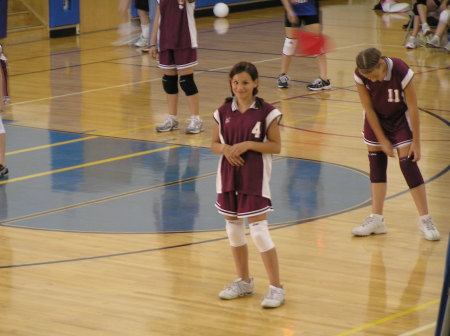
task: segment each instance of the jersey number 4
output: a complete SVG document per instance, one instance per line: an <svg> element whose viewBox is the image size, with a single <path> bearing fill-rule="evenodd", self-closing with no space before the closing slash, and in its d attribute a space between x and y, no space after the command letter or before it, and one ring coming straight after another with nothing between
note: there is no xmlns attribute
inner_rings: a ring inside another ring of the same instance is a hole
<svg viewBox="0 0 450 336"><path fill-rule="evenodd" d="M401 101L400 98L400 93L398 89L388 89L388 102L395 102L397 103Z"/></svg>
<svg viewBox="0 0 450 336"><path fill-rule="evenodd" d="M253 128L251 132L255 137L256 138L260 138L261 132L261 123L262 122L258 121Z"/></svg>

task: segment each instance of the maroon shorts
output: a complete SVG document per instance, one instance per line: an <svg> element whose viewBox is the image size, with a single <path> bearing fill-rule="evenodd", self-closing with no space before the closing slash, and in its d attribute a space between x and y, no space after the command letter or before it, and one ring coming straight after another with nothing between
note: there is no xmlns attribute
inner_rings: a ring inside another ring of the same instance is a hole
<svg viewBox="0 0 450 336"><path fill-rule="evenodd" d="M183 49L171 49L160 51L159 54L158 66L162 69L183 69L195 66L198 64L197 57L197 50L193 48L187 48Z"/></svg>
<svg viewBox="0 0 450 336"><path fill-rule="evenodd" d="M217 208L219 213L223 215L230 216L235 216L240 218L251 217L259 215L273 210L272 204L270 199L261 196L255 195L238 194L238 193L233 191L218 194L217 200L215 205Z"/></svg>
<svg viewBox="0 0 450 336"><path fill-rule="evenodd" d="M408 145L412 142L413 137L412 132L408 124L404 124L399 128L394 131L389 130L385 128L383 128L384 133L394 148L398 148L403 146ZM367 145L373 146L380 147L381 145L372 129L369 124L365 118L364 125L364 129L363 133L364 141Z"/></svg>

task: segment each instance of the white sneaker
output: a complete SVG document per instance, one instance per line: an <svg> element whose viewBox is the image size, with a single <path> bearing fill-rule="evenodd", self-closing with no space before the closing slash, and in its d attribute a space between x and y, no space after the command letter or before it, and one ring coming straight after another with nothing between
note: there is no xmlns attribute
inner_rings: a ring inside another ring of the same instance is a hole
<svg viewBox="0 0 450 336"><path fill-rule="evenodd" d="M169 116L163 123L157 126L156 127L156 131L159 132L166 132L179 129L178 124L179 124L177 120L174 118Z"/></svg>
<svg viewBox="0 0 450 336"><path fill-rule="evenodd" d="M421 29L424 36L425 36L432 33L432 32L428 24L427 23L423 23L421 26Z"/></svg>
<svg viewBox="0 0 450 336"><path fill-rule="evenodd" d="M438 48L442 47L440 45L440 38L436 35L434 35L431 39L426 42L426 45L430 47Z"/></svg>
<svg viewBox="0 0 450 336"><path fill-rule="evenodd" d="M405 49L415 49L417 48L417 44L416 37L411 36L409 39L409 40L405 47L407 48Z"/></svg>
<svg viewBox="0 0 450 336"><path fill-rule="evenodd" d="M198 117L191 117L188 121L189 124L188 125L186 129L186 133L189 134L197 134L203 131L204 131L203 126L203 121Z"/></svg>
<svg viewBox="0 0 450 336"><path fill-rule="evenodd" d="M450 52L450 42L449 40L444 48L446 51Z"/></svg>
<svg viewBox="0 0 450 336"><path fill-rule="evenodd" d="M432 218L428 214L428 216L420 218L419 227L420 230L426 239L431 241L440 240L440 234L434 224Z"/></svg>
<svg viewBox="0 0 450 336"><path fill-rule="evenodd" d="M143 35L140 35L139 39L133 44L137 47L148 47L150 43L149 42L149 38L145 38Z"/></svg>
<svg viewBox="0 0 450 336"><path fill-rule="evenodd" d="M220 292L219 295L220 298L225 300L229 300L250 295L253 294L254 286L253 278L250 278L250 282L248 283L244 281L240 278L239 278L234 281L225 287L225 289Z"/></svg>
<svg viewBox="0 0 450 336"><path fill-rule="evenodd" d="M269 285L269 289L267 294L262 302L261 301L261 306L264 308L275 308L280 306L284 303L285 299L285 292L283 287L279 288L271 285Z"/></svg>
<svg viewBox="0 0 450 336"><path fill-rule="evenodd" d="M356 236L368 236L372 234L382 234L387 233L386 225L383 217L379 215L370 214L367 218L366 218L361 226L356 227L352 229L352 234Z"/></svg>

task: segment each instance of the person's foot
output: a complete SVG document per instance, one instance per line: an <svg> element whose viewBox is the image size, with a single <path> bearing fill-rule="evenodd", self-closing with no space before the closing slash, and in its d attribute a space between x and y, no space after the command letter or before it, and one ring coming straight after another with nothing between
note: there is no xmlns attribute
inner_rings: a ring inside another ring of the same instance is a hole
<svg viewBox="0 0 450 336"><path fill-rule="evenodd" d="M290 78L284 73L279 75L277 80L278 86L278 88L288 88L289 86L289 82Z"/></svg>
<svg viewBox="0 0 450 336"><path fill-rule="evenodd" d="M226 286L224 290L223 290L219 293L219 297L222 299L227 300L235 299L241 297L247 296L253 294L254 287L253 278L250 278L250 282L246 282L240 278L239 278L234 281Z"/></svg>
<svg viewBox="0 0 450 336"><path fill-rule="evenodd" d="M317 78L317 79L307 86L308 89L314 91L322 90L326 90L331 89L331 85L330 80L325 80L321 78Z"/></svg>
<svg viewBox="0 0 450 336"><path fill-rule="evenodd" d="M431 39L426 42L426 45L430 47L438 48L442 47L440 45L440 38L436 35L434 35Z"/></svg>
<svg viewBox="0 0 450 336"><path fill-rule="evenodd" d="M417 47L417 41L416 37L411 36L408 41L405 47L407 48L405 49L416 49Z"/></svg>
<svg viewBox="0 0 450 336"><path fill-rule="evenodd" d="M431 217L431 216L427 215L426 216L422 216L419 221L419 228L423 235L425 239L433 241L438 240L440 240L440 234L436 227L435 226Z"/></svg>
<svg viewBox="0 0 450 336"><path fill-rule="evenodd" d="M386 225L383 216L374 214L371 214L366 218L361 226L356 227L352 229L352 234L355 236L368 236L372 234L382 234L387 233Z"/></svg>
<svg viewBox="0 0 450 336"><path fill-rule="evenodd" d="M421 26L421 29L424 36L426 36L432 33L432 32L428 24L427 23L423 23Z"/></svg>
<svg viewBox="0 0 450 336"><path fill-rule="evenodd" d="M204 131L203 126L203 121L197 116L192 116L188 121L189 124L188 125L186 129L186 133L189 134L197 134L203 131Z"/></svg>
<svg viewBox="0 0 450 336"><path fill-rule="evenodd" d="M170 116L163 122L163 123L157 126L156 127L156 131L159 132L166 132L179 129L178 125L180 124L178 122L174 117Z"/></svg>
<svg viewBox="0 0 450 336"><path fill-rule="evenodd" d="M275 308L280 306L284 303L285 299L285 292L283 287L279 288L271 285L269 285L269 289L265 297L261 303L262 308Z"/></svg>
<svg viewBox="0 0 450 336"><path fill-rule="evenodd" d="M137 47L148 47L149 45L149 38L146 38L142 35L140 35L139 39L133 44Z"/></svg>

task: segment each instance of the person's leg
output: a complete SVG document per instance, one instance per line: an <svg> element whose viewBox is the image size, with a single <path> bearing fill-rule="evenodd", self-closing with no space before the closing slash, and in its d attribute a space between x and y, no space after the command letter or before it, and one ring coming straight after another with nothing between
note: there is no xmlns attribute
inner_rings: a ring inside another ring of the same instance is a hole
<svg viewBox="0 0 450 336"><path fill-rule="evenodd" d="M440 239L440 235L439 232L435 226L433 220L429 214L428 209L428 205L424 180L417 164L417 162L413 162L412 159L407 157L410 146L405 146L397 149L399 160L401 170L410 189L411 194L419 214L419 230L424 234L425 239L435 241Z"/></svg>
<svg viewBox="0 0 450 336"><path fill-rule="evenodd" d="M327 61L326 54L321 54L316 57L317 62L319 70L319 77L324 80L328 80L327 69ZM320 23L315 23L313 24L305 25L305 30L309 32L317 34L321 34L321 27Z"/></svg>
<svg viewBox="0 0 450 336"><path fill-rule="evenodd" d="M248 250L245 232L245 223L243 219L231 214L236 213L237 209L237 195L233 192L219 194L216 204L221 214L228 213L231 215L225 215L226 230L229 243L230 244L236 271L238 278L221 291L219 293L219 297L225 300L229 300L253 294L253 279L249 277L248 254Z"/></svg>
<svg viewBox="0 0 450 336"><path fill-rule="evenodd" d="M150 37L150 22L148 14L148 12L140 9L138 9L138 14L140 19L141 33L140 37L139 37L138 41L135 42L135 46L140 47L146 47L149 45Z"/></svg>
<svg viewBox="0 0 450 336"><path fill-rule="evenodd" d="M386 174L387 170L387 157L385 153L380 150L380 147L367 145L370 171L371 191L371 198L372 202L371 213L364 221L362 225L352 229L352 234L356 236L368 236L372 234L382 234L387 232L383 216L384 201L386 196L387 186L387 178Z"/></svg>
<svg viewBox="0 0 450 336"><path fill-rule="evenodd" d="M180 76L180 85L184 91L188 102L188 106L191 116L199 116L199 95L195 83L193 79L194 67L188 67L190 68L180 69L177 71ZM181 82L185 79L185 83Z"/></svg>
<svg viewBox="0 0 450 336"><path fill-rule="evenodd" d="M233 258L238 278L239 278L248 283L250 282L249 270L248 261L248 246L245 239L245 230L244 223L243 219L238 219L237 217L225 216L226 222L226 228L230 243Z"/></svg>
<svg viewBox="0 0 450 336"><path fill-rule="evenodd" d="M148 0L135 0L134 3L140 20L141 32L139 38L135 43L135 47L148 47L150 40L150 26L149 9L149 5Z"/></svg>
<svg viewBox="0 0 450 336"><path fill-rule="evenodd" d="M164 69L163 71L164 75L163 82L165 78L166 80L163 85L166 85L165 90L166 90L166 94L168 106L168 114L172 116L177 116L178 98L178 89L174 90L176 85L177 89L178 87L178 74L176 69Z"/></svg>
<svg viewBox="0 0 450 336"><path fill-rule="evenodd" d="M407 183L410 188L410 191L415 204L419 214L419 216L428 215L428 205L425 186L420 170L416 162L412 162L407 156L409 151L410 146L404 146L397 149L401 169Z"/></svg>
<svg viewBox="0 0 450 336"><path fill-rule="evenodd" d="M250 227L252 239L260 252L269 280L269 283L273 286L277 287L281 287L280 280L278 259L276 249L271 239L270 234L267 227L267 216L264 212L264 214L259 215L248 218L249 227Z"/></svg>
<svg viewBox="0 0 450 336"><path fill-rule="evenodd" d="M295 33L298 28L290 27L285 27L285 34L286 36L285 43L283 47L282 59L281 64L281 73L284 74L288 74L289 68L292 60L292 56L295 54L296 42L296 38Z"/></svg>
<svg viewBox="0 0 450 336"><path fill-rule="evenodd" d="M441 12L439 16L439 21L434 36L427 43L428 46L435 47L439 48L441 45L441 39L443 35L447 32L448 24L450 17L450 9L446 9Z"/></svg>
<svg viewBox="0 0 450 336"><path fill-rule="evenodd" d="M253 216L248 218L250 234L255 245L259 251L264 264L270 285L269 285L268 291L260 305L264 308L276 308L283 304L285 300L285 292L283 287L280 282L279 267L277 252L274 244L271 238L270 232L268 228L266 212L259 215Z"/></svg>

